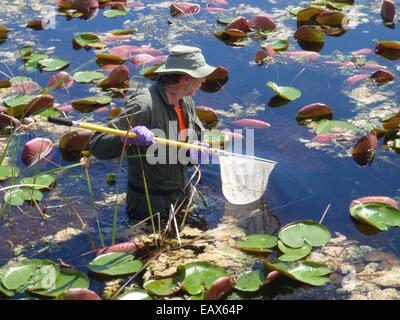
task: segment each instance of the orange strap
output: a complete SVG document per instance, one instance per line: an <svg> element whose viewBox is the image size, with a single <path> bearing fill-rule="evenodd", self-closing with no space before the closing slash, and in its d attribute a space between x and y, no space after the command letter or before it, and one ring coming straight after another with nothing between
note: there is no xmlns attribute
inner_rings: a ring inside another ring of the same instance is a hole
<svg viewBox="0 0 400 320"><path fill-rule="evenodd" d="M177 112L179 127L179 140L184 142L185 140L186 142L186 124L183 113L181 105L179 105L175 107L176 114Z"/></svg>

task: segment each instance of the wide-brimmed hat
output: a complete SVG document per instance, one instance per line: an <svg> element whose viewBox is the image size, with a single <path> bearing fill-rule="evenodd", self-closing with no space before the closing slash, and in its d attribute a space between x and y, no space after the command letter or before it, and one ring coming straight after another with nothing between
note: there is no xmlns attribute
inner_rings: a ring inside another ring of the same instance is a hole
<svg viewBox="0 0 400 320"><path fill-rule="evenodd" d="M163 65L156 70L155 73L160 74L187 74L195 78L201 78L206 77L216 70L216 67L211 66L207 64L203 55L201 49L195 47L180 45L176 45L170 49L170 53L164 65Z"/></svg>

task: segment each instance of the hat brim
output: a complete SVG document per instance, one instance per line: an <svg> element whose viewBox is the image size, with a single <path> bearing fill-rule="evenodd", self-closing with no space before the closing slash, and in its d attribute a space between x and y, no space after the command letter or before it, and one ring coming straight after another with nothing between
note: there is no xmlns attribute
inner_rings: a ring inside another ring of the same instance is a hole
<svg viewBox="0 0 400 320"><path fill-rule="evenodd" d="M157 69L154 73L159 74L187 74L194 78L203 78L208 76L214 72L217 68L209 65L205 65L195 70L176 68L167 69L164 64Z"/></svg>

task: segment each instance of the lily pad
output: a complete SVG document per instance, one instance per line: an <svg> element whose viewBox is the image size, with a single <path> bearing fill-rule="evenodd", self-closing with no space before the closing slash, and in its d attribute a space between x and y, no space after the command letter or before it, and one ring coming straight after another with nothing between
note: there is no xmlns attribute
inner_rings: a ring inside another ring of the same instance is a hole
<svg viewBox="0 0 400 320"><path fill-rule="evenodd" d="M325 39L324 33L307 25L305 25L298 28L294 35L294 38L298 40L307 42L316 43L324 43Z"/></svg>
<svg viewBox="0 0 400 320"><path fill-rule="evenodd" d="M277 52L280 51L284 51L289 48L290 44L289 44L288 40L274 40L276 41L268 42L262 45L262 48L266 49L265 48L265 47L267 44L271 46L273 50Z"/></svg>
<svg viewBox="0 0 400 320"><path fill-rule="evenodd" d="M61 269L59 274L54 284L50 288L43 290L35 290L33 294L48 297L56 297L71 289L75 288L88 289L89 287L89 280L88 276L84 273L77 270L71 269Z"/></svg>
<svg viewBox="0 0 400 320"><path fill-rule="evenodd" d="M53 262L49 260L35 259L27 259L20 262L13 264L5 269L1 277L1 282L6 289L13 291L17 291L24 292L29 285L37 288L40 287L50 286L52 281L55 282L59 271L57 265ZM52 275L53 279L45 279L46 273L42 272L46 270L49 271L48 269L41 269L46 266L53 266L52 272L54 272Z"/></svg>
<svg viewBox="0 0 400 320"><path fill-rule="evenodd" d="M25 178L21 180L21 184L31 184L36 185L31 187L37 190L47 189L55 183L55 180L54 176L47 174L42 174L35 177L33 177Z"/></svg>
<svg viewBox="0 0 400 320"><path fill-rule="evenodd" d="M281 261L296 261L301 259L308 255L311 252L312 248L311 246L307 244L299 248L291 248L285 245L282 241L278 240L278 247L280 251L285 253L278 258Z"/></svg>
<svg viewBox="0 0 400 320"><path fill-rule="evenodd" d="M312 125L316 134L319 135L336 132L348 132L357 133L358 129L358 128L344 121L332 120L331 120L324 119L318 122L317 122Z"/></svg>
<svg viewBox="0 0 400 320"><path fill-rule="evenodd" d="M78 49L84 47L82 48L88 49L93 48L98 49L102 49L106 47L107 45L101 41L100 37L93 33L82 33L77 35L73 38L73 42L74 48Z"/></svg>
<svg viewBox="0 0 400 320"><path fill-rule="evenodd" d="M151 296L148 295L147 291L138 288L134 288L127 291L121 295L117 297L117 300L153 300Z"/></svg>
<svg viewBox="0 0 400 320"><path fill-rule="evenodd" d="M400 226L400 210L392 207L386 204L380 203L361 203L361 204L354 206L350 208L350 212L351 216L358 220L368 224L382 231L387 231L391 227Z"/></svg>
<svg viewBox="0 0 400 320"><path fill-rule="evenodd" d="M65 60L49 58L49 59L40 60L39 63L42 68L43 71L49 71L49 72L53 71L57 71L66 68L69 64L69 62Z"/></svg>
<svg viewBox="0 0 400 320"><path fill-rule="evenodd" d="M330 231L324 226L315 221L311 220L304 220L291 223L281 228L279 235L279 239L286 245L293 248L298 248L302 247L307 244L314 247L322 246L330 240L331 236Z"/></svg>
<svg viewBox="0 0 400 320"><path fill-rule="evenodd" d="M118 9L113 9L111 10L107 10L103 13L105 17L112 18L122 16L126 16L129 11L129 9L120 10Z"/></svg>
<svg viewBox="0 0 400 320"><path fill-rule="evenodd" d="M43 197L43 193L38 190L37 190L30 188L14 188L16 189L12 189L5 192L4 199L5 203L9 204L10 205L19 206L23 205L25 201L31 201L33 200L37 201L41 201Z"/></svg>
<svg viewBox="0 0 400 320"><path fill-rule="evenodd" d="M13 177L17 177L19 174L19 169L15 167L11 166L0 166L0 181L3 181L9 178Z"/></svg>
<svg viewBox="0 0 400 320"><path fill-rule="evenodd" d="M263 285L266 278L266 274L265 270L259 269L260 270L251 271L247 271L243 273L239 274L239 275L236 281L235 289L246 292L255 292L259 290Z"/></svg>
<svg viewBox="0 0 400 320"><path fill-rule="evenodd" d="M143 286L144 290L145 289L152 294L154 294L160 296L167 296L171 295L180 290L180 283L182 283L184 276L185 275L182 272L178 273L174 276L175 277L163 279L157 280L150 280L146 282Z"/></svg>
<svg viewBox="0 0 400 320"><path fill-rule="evenodd" d="M74 73L73 77L76 82L81 83L90 83L94 81L95 80L103 79L104 78L104 74L100 72L92 71L82 71Z"/></svg>
<svg viewBox="0 0 400 320"><path fill-rule="evenodd" d="M294 88L290 87L279 86L275 83L270 81L267 84L267 86L273 90L276 94L285 99L288 100L292 101L299 98L301 96L301 92L298 90Z"/></svg>
<svg viewBox="0 0 400 320"><path fill-rule="evenodd" d="M10 297L14 295L15 294L14 291L10 290L7 289L1 282L0 280L0 292L1 293L7 297ZM1 280L2 274L3 276L4 271L3 269L0 269L0 278Z"/></svg>
<svg viewBox="0 0 400 320"><path fill-rule="evenodd" d="M89 270L96 274L104 275L117 276L135 273L141 268L142 264L139 260L135 260L134 256L128 253L114 252L104 254L97 257L91 262L87 266Z"/></svg>
<svg viewBox="0 0 400 320"><path fill-rule="evenodd" d="M312 285L316 286L320 286L325 284L329 282L329 278L324 276L332 272L326 264L314 262L291 262L271 261L267 261L265 264L267 268L278 271L280 274L285 275L293 279Z"/></svg>
<svg viewBox="0 0 400 320"><path fill-rule="evenodd" d="M228 273L222 268L205 261L200 261L198 262L194 262L188 263L182 266L178 267L178 272L182 270L185 272L185 277L183 281L183 287L186 291L192 295L198 295L207 290L211 287L215 280L228 275Z"/></svg>
<svg viewBox="0 0 400 320"><path fill-rule="evenodd" d="M271 248L275 247L277 244L277 238L274 236L266 234L254 234L246 237L245 240L237 241L236 244L237 248L241 250L255 252L272 252Z"/></svg>

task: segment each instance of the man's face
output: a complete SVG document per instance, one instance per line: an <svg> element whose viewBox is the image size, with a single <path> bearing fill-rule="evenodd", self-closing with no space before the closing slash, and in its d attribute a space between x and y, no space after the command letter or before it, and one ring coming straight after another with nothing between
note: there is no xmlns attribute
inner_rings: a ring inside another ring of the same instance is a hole
<svg viewBox="0 0 400 320"><path fill-rule="evenodd" d="M189 76L185 76L184 79L184 89L185 93L184 96L195 96L197 92L201 86L206 80L206 78L199 78L197 79Z"/></svg>

